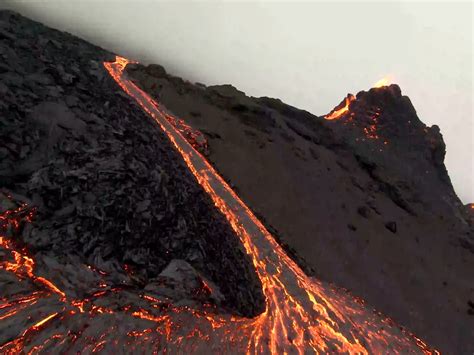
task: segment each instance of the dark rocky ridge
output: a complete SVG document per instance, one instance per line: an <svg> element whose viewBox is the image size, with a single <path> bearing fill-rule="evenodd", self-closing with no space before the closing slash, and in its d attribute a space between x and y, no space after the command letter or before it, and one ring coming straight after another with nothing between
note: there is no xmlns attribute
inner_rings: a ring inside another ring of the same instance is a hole
<svg viewBox="0 0 474 355"><path fill-rule="evenodd" d="M178 265L191 265L218 286L223 296L195 297L197 301L216 303L229 310L247 316L254 316L263 310L264 304L261 286L250 261L224 217L219 213L164 135L129 97L123 93L103 67L102 61L114 61L115 55L68 34L53 30L10 11L0 11L0 189L37 208L37 216L32 227L25 230L21 238L33 253L67 263L71 255L81 262L125 278L130 287L151 291L163 284L163 270ZM67 281L57 280L58 284L68 290ZM173 291L176 298L180 301L178 291Z"/></svg>
<svg viewBox="0 0 474 355"><path fill-rule="evenodd" d="M166 73L162 67L156 65L147 67L136 66L131 75L170 109L207 135L211 151L209 157L224 177L231 181L239 195L270 224L277 228L283 242L306 258L308 264L316 269L317 276L348 288L434 346L448 353L470 353L473 348L473 238L469 221L472 211L460 205L442 171L443 141L434 133L434 150L422 143L416 150L407 142L383 147L378 140L367 140L362 128L370 126L370 115L365 100L395 107L383 120L388 123L399 118L401 112L413 118L414 108L399 105L407 99L396 94L396 87L360 93L360 114L355 128L344 124L348 117L331 123L271 98L250 98L229 85L207 87L201 84L192 84ZM51 30L8 12L2 12L0 26L0 86L2 113L2 137L12 137L0 147L2 177L1 184L19 193L15 197L20 199L29 194L29 174L44 163L79 164L71 176L59 177L48 167L39 176L53 179L55 184L71 181L95 192L93 183L121 183L123 170L135 185L143 177L127 166L107 167L108 163L130 152L127 141L142 154L150 146L161 147L159 162L137 159L138 168L149 170L180 171L179 176L162 184L174 194L181 192L184 184L193 191L191 179L162 136L154 133L149 143L140 134L150 138L150 125L135 126L147 118L114 84L100 66L100 61L111 58L109 53L66 34ZM107 251L108 242L91 237L98 252L88 254L72 247L84 242L72 239L73 246L62 244L33 249L41 270L48 270L47 265L57 265L54 274L62 274L87 261L117 276L118 280L134 288L163 292L156 284L176 269L177 262L172 260L161 274L153 278L154 265L145 273L148 267L136 264L128 278L114 258L102 260L90 257ZM59 242L69 241L67 224L85 211L92 213L80 216L91 226L109 231L111 219L94 214L93 199L108 203L115 198L115 186L107 186L106 200L101 199L103 192L81 199L80 206L71 212L71 200L57 208L63 192L46 181L45 199L31 194L31 202L43 206L33 230L26 229L24 234L33 248L51 237L34 238L39 229L66 231ZM240 296L247 313L258 307L258 287L246 263L237 272L249 273L245 279L231 273L212 280L233 288L227 294L238 291L230 303L238 306ZM98 143L110 159L88 167L88 161L77 162L71 156L95 154L89 142L69 147L67 141L81 141L83 125L72 117L85 121L86 132L104 137ZM132 204L122 197L124 215L134 215L146 199L141 192L130 188ZM47 135L59 148L53 157L47 157L50 147L38 144L33 152L22 141L40 142L40 134ZM416 172L427 166L433 173L429 175L430 188L437 193L427 196L423 179L405 179L413 176L407 165ZM33 38L39 45L35 57L23 64L28 70L17 64L21 61L13 49L30 54ZM39 133L45 112L56 113L56 121L49 132ZM52 69L53 84L42 75L25 78L45 66ZM218 241L226 255L236 250L231 240L224 237ZM80 284L64 285L61 280L54 280L71 293L83 291ZM113 245L113 252L123 258L130 245ZM92 173L91 184L80 180L82 169ZM11 285L0 271L3 296ZM12 328L5 325L0 331L0 344ZM59 45L71 52L71 57L53 48ZM66 249L75 250L75 264L71 262ZM66 191L67 196L83 195L83 191ZM101 175L111 171L118 176L113 179ZM255 306L245 303L256 294ZM24 160L20 170L11 162ZM62 60L68 64L61 69L55 65ZM430 141L417 134L416 142ZM171 229L168 235L173 240L179 240ZM214 216L217 229L221 228L218 216ZM15 133L32 131L31 137ZM354 139L365 139L364 144L355 144ZM79 73L68 72L78 64ZM23 86L24 82L35 86L34 90ZM52 103L32 109L43 101ZM383 134L389 138L396 133L387 131ZM394 155L390 161L382 158L388 154ZM186 277L178 277L181 283L187 284ZM153 202L160 201L160 196L153 195ZM57 225L47 224L46 220L57 221ZM406 163L403 154L413 157ZM396 140L403 139L405 133L401 132ZM34 128L24 129L28 121ZM37 158L25 163L30 155ZM139 216L140 221L147 221L147 217ZM351 113L359 105L352 104ZM56 155L64 155L64 163ZM65 144L65 153L59 150ZM205 241L205 247L214 245Z"/></svg>
<svg viewBox="0 0 474 355"><path fill-rule="evenodd" d="M331 127L350 147L365 166L370 168L370 172L375 179L388 184L388 188L393 190L387 192L394 197L394 202L411 213L416 213L409 203L418 203L422 209L428 208L437 213L458 214L462 206L454 191L444 163L446 147L438 126L428 127L420 121L412 104L407 96L402 96L400 88L395 84L382 89L372 89L367 92L358 93L355 101L351 102L349 112L339 120L327 122ZM405 190L410 196L402 197L402 191L394 189L399 184L409 185ZM397 180L386 182L390 176ZM433 189L438 190L438 195L432 193ZM405 203L404 198L411 200ZM445 197L440 200L439 195Z"/></svg>
<svg viewBox="0 0 474 355"><path fill-rule="evenodd" d="M280 240L297 260L318 277L344 287L439 349L448 353L465 353L474 351L474 319L470 305L474 297L474 237L471 210L461 204L453 189L444 164L445 145L437 126L428 127L420 121L408 97L402 95L399 86L393 85L358 93L348 112L337 120L329 121L283 103L278 99L249 97L230 85L207 86L191 83L169 74L159 65L129 65L128 72L138 85L157 98L167 108L207 136L209 148L208 158L252 209L269 225L277 229Z"/></svg>

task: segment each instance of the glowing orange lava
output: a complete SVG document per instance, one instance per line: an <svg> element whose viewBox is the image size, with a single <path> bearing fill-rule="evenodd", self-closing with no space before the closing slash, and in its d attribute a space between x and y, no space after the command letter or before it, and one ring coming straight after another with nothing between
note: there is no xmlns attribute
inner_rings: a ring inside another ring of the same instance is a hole
<svg viewBox="0 0 474 355"><path fill-rule="evenodd" d="M344 105L342 108L336 109L332 111L328 114L325 117L326 120L334 120L339 118L349 111L349 107L350 103L356 99L353 94L349 94L345 99Z"/></svg>
<svg viewBox="0 0 474 355"><path fill-rule="evenodd" d="M54 298L54 311L48 311L14 339L0 346L0 353L38 352L52 350L71 353L74 346L82 351L111 353L118 350L127 352L216 353L278 354L297 353L346 353L357 354L380 353L439 353L429 349L426 344L408 332L396 326L394 322L367 308L361 300L307 276L295 262L289 257L261 223L208 162L188 141L193 139L180 131L174 124L177 119L129 80L123 72L128 62L125 58L118 57L115 63L104 63L105 67L121 88L139 104L166 134L198 182L209 195L218 209L224 215L250 257L256 272L261 281L266 301L266 311L252 319L217 313L215 309L202 307L198 309L165 305L156 297L142 293L138 300L147 304L139 307L132 303L112 311L93 302L121 292L121 287L91 292L86 299L73 299L49 281L36 275L33 258L6 236L5 229L12 227L17 229L22 221L28 223L34 214L23 205L20 209L0 214L0 247L10 253L10 261L0 262L0 269L14 273L20 280L28 278L40 289L29 295L24 294L0 300L0 316L9 319L41 300ZM75 320L88 325L97 319L98 329L93 338L67 328ZM40 337L43 332L54 323L62 326L57 334ZM99 277L106 277L105 273L85 267ZM351 100L348 96L347 107Z"/></svg>

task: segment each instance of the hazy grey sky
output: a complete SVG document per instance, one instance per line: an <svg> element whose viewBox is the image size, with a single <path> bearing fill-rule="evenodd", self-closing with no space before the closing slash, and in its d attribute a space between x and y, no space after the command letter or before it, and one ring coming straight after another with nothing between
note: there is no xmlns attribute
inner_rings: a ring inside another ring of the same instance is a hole
<svg viewBox="0 0 474 355"><path fill-rule="evenodd" d="M162 64L170 72L190 80L211 84L230 83L250 95L277 97L288 103L319 115L327 113L347 93L368 89L377 80L390 74L411 99L421 120L429 125L439 124L447 146L446 163L458 196L465 202L474 202L474 143L472 65L472 28L473 6L471 1L461 3L447 2L333 2L207 1L196 2L182 1L122 1L104 0L84 1L64 0L12 1L0 0L0 7L9 7L56 28L70 32L122 55L147 63L154 62Z"/></svg>

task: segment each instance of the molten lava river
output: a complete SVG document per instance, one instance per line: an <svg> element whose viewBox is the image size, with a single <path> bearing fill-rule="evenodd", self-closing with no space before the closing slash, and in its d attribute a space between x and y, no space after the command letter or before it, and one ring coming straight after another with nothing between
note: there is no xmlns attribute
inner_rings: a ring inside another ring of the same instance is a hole
<svg viewBox="0 0 474 355"><path fill-rule="evenodd" d="M266 311L252 319L219 313L215 308L194 309L186 306L171 306L146 293L132 294L129 289L112 285L105 272L85 266L80 284L95 282L98 289L91 291L62 291L57 282L41 277L39 271L47 262L34 259L25 247L6 235L33 219L34 210L23 203L0 215L0 272L19 284L17 293L11 292L0 300L0 321L4 342L0 347L0 353L83 352L154 353L158 352L185 353L350 353L364 354L373 353L439 353L428 348L425 343L387 318L369 308L361 301L333 286L308 277L294 261L290 259L268 231L200 153L189 143L181 132L171 123L177 120L126 77L124 70L129 61L118 56L115 63L104 63L105 67L121 88L139 104L166 134L200 184L212 199L215 205L227 219L249 255L262 284L266 302ZM67 272L60 264L49 261L50 269ZM103 301L113 297L115 306ZM123 299L135 301L125 304L119 304Z"/></svg>

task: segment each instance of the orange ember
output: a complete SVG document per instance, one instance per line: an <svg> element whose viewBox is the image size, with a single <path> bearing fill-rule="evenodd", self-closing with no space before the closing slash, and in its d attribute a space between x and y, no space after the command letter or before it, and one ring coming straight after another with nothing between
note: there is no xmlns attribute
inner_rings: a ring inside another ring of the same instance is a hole
<svg viewBox="0 0 474 355"><path fill-rule="evenodd" d="M34 325L30 328L37 331L39 328L50 320L57 316L59 314L56 312L50 315L38 322Z"/></svg>

